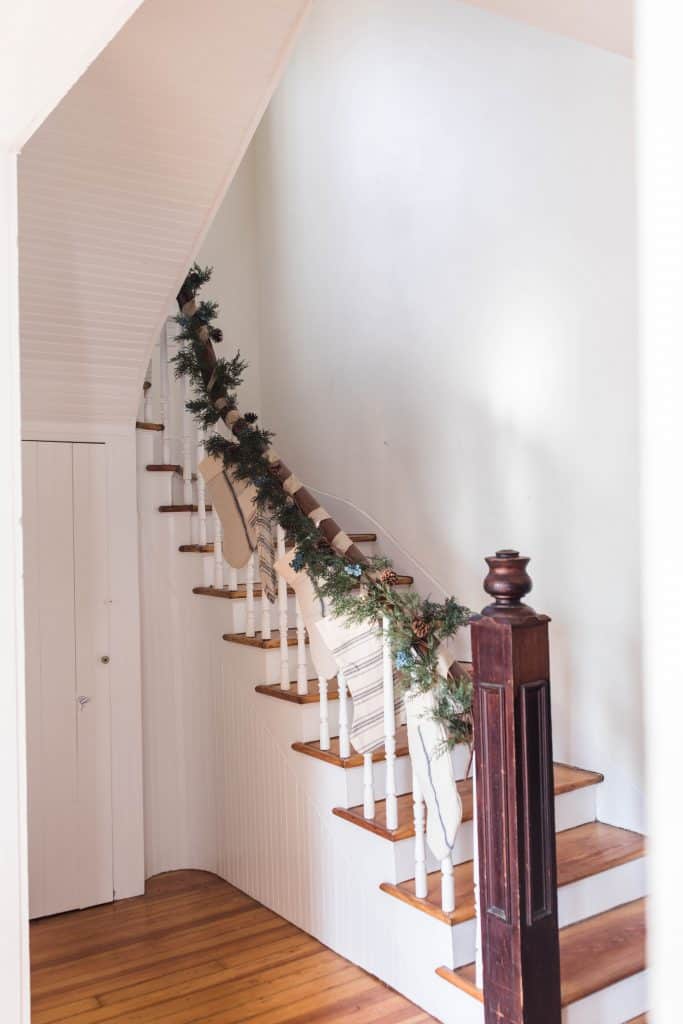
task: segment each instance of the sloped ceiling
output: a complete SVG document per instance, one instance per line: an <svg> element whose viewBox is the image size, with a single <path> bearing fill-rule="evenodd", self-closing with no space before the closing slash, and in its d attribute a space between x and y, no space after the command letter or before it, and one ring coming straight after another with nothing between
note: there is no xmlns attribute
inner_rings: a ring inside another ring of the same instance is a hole
<svg viewBox="0 0 683 1024"><path fill-rule="evenodd" d="M633 0L463 0L468 4L486 9L494 13L523 21L542 29L560 34L629 57L633 56Z"/></svg>
<svg viewBox="0 0 683 1024"><path fill-rule="evenodd" d="M129 424L135 417L141 383L150 347L187 267L237 167L277 81L310 0L194 0L146 0L28 142L19 163L20 296L23 418L25 426L47 423Z"/></svg>

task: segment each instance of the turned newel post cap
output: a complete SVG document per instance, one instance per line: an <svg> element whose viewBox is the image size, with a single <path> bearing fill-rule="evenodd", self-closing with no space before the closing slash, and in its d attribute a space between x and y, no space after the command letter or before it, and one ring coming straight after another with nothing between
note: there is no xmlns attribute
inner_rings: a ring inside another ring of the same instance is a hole
<svg viewBox="0 0 683 1024"><path fill-rule="evenodd" d="M484 581L484 589L495 600L493 604L484 609L482 614L486 616L517 617L536 613L523 602L523 598L531 591L533 584L527 570L530 559L513 549L501 549L485 560L490 570Z"/></svg>

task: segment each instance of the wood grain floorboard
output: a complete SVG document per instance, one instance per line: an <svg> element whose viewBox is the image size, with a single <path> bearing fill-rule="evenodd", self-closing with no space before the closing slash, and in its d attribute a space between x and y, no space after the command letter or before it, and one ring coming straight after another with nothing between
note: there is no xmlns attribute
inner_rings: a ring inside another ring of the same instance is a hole
<svg viewBox="0 0 683 1024"><path fill-rule="evenodd" d="M32 1024L200 1024L237 1024L246 1020L258 1024L318 1024L341 1021L356 1024L425 1024L434 1019L380 982L224 881L206 872L180 871L150 879L145 896L37 921L31 925Z"/></svg>

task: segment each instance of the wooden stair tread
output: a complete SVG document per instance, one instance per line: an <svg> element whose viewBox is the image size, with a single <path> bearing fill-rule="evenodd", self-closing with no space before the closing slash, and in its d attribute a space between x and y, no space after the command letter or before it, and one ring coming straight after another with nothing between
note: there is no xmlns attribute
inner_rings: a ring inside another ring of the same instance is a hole
<svg viewBox="0 0 683 1024"><path fill-rule="evenodd" d="M560 930L562 1006L565 1007L644 970L646 966L646 899L639 899ZM482 1002L483 994L475 985L475 964L470 964L454 971L442 966L436 970L438 975ZM644 1019L636 1018L636 1024Z"/></svg>
<svg viewBox="0 0 683 1024"><path fill-rule="evenodd" d="M255 691L260 694L284 701L301 705L320 702L320 696L318 688L318 678L309 679L309 693L305 695L298 694L295 680L289 690L283 690L279 683L271 684L263 684L255 686ZM336 678L328 682L328 700L338 700L338 685Z"/></svg>
<svg viewBox="0 0 683 1024"><path fill-rule="evenodd" d="M214 598L218 598L234 600L246 600L246 585L238 585L237 590L232 590L225 587L222 588L199 586L192 589L193 594ZM260 584L254 586L254 599L260 599L262 595L262 588ZM288 595L293 596L295 591L288 587Z"/></svg>
<svg viewBox="0 0 683 1024"><path fill-rule="evenodd" d="M158 511L162 513L189 512L198 512L198 506L194 504L173 504L171 505L165 505L159 506ZM211 505L207 504L205 507L205 512L212 512L213 510Z"/></svg>
<svg viewBox="0 0 683 1024"><path fill-rule="evenodd" d="M193 544L179 545L179 551L183 553L208 553L213 552L214 548L213 542L210 542L205 545ZM377 539L375 534L350 534L349 536L354 543L373 542ZM147 466L148 470L152 470L152 466ZM183 506L184 509L189 506ZM173 507L178 509L178 506ZM182 470L179 466L180 472Z"/></svg>
<svg viewBox="0 0 683 1024"><path fill-rule="evenodd" d="M598 822L592 822L557 834L558 886L565 886L643 857L646 851L646 841L642 835ZM384 882L380 887L382 891L450 925L459 924L474 917L473 861L455 866L456 910L446 914L441 908L441 871L428 874L428 894L426 899L418 899L414 893L415 881L411 879L395 885Z"/></svg>
<svg viewBox="0 0 683 1024"><path fill-rule="evenodd" d="M365 819L363 812L363 807L359 806L347 809L339 807L333 808L333 814L349 822L392 842L414 837L413 802L412 792L398 796L398 827L394 830L389 830L386 825L386 800L375 801L375 819ZM463 806L463 821L472 820L472 780L459 780L457 784ZM358 764L362 764L362 758L359 759Z"/></svg>
<svg viewBox="0 0 683 1024"><path fill-rule="evenodd" d="M330 740L331 745L329 750L321 750L319 741L303 742L296 742L292 744L292 750L313 757L326 763L345 768L353 768L363 765L363 755L352 750L351 755L346 758L342 758L339 753L339 737L334 737ZM407 756L408 752L407 731L405 726L398 726L396 732L396 757ZM385 759L384 747L380 747L373 752L372 758L373 762L379 762ZM360 810L362 816L363 807L353 809ZM337 814L337 808L332 812Z"/></svg>
<svg viewBox="0 0 683 1024"><path fill-rule="evenodd" d="M398 797L398 829L391 831L386 828L386 809L384 800L376 802L376 817L370 821L365 819L362 805L347 809L343 808L333 808L333 814L393 842L414 836L412 794L408 793ZM557 763L554 767L555 796L600 783L604 780L601 774ZM457 782L463 805L463 821L471 820L472 810L471 780ZM295 749L312 746L311 744L295 745ZM361 759L355 763L363 763Z"/></svg>
<svg viewBox="0 0 683 1024"><path fill-rule="evenodd" d="M267 640L262 639L259 630L254 637L249 637L245 633L223 634L223 640L230 642L262 649L272 649L279 648L280 644L279 633L279 629L272 629L271 638ZM295 628L288 629L288 636L287 640L288 646L297 646L297 632ZM308 643L308 637L305 642Z"/></svg>
<svg viewBox="0 0 683 1024"><path fill-rule="evenodd" d="M149 464L145 467L147 472L170 472L182 474L183 470L179 464L166 464L162 463L160 464Z"/></svg>
<svg viewBox="0 0 683 1024"><path fill-rule="evenodd" d="M164 425L157 423L141 421L136 421L136 429L142 430L155 431L164 431Z"/></svg>

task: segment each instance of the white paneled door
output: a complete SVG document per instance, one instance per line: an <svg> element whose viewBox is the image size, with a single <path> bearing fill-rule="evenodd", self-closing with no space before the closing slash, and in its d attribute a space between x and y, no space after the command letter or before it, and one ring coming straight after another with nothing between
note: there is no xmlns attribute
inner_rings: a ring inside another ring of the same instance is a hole
<svg viewBox="0 0 683 1024"><path fill-rule="evenodd" d="M38 917L110 901L113 895L111 772L111 725L109 679L109 605L105 445L97 444L23 442L23 492L28 779L28 816L30 917Z"/></svg>

